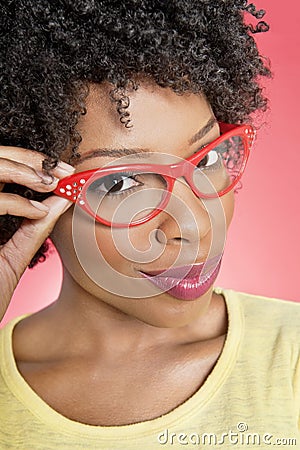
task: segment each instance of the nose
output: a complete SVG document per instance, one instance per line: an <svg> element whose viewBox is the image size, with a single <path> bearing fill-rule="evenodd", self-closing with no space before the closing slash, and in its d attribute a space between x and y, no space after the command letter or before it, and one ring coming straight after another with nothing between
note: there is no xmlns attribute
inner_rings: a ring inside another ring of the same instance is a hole
<svg viewBox="0 0 300 450"><path fill-rule="evenodd" d="M211 230L211 223L210 216L206 208L203 200L195 196L188 184L183 178L179 178L175 182L169 203L163 212L159 216L160 222L157 227L156 238L160 243L176 245L177 244L193 245L200 242Z"/></svg>

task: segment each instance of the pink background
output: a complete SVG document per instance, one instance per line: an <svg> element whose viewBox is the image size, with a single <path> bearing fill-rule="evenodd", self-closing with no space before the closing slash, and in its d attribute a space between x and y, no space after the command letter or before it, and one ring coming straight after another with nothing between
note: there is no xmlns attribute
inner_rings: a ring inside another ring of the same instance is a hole
<svg viewBox="0 0 300 450"><path fill-rule="evenodd" d="M299 204L300 182L299 114L300 96L300 62L299 58L300 38L299 30L300 16L300 8L298 0L287 0L282 8L282 3L269 0L257 0L257 7L267 9L266 21L272 25L269 33L256 36L260 51L271 59L274 79L266 83L266 92L271 101L269 113L265 116L265 123L259 133L257 143L250 158L248 167L243 178L243 188L237 193L235 215L228 237L226 250L221 271L216 284L223 287L271 297L300 301L300 262L300 211ZM59 293L61 276L61 267L58 255L54 251L46 262L31 270L26 271L16 291L8 311L2 324L16 315L37 310L56 299Z"/></svg>

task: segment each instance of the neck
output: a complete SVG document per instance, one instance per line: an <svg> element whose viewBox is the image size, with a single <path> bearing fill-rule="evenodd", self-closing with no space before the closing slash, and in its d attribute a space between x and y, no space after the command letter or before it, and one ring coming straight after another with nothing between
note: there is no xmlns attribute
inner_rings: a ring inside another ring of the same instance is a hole
<svg viewBox="0 0 300 450"><path fill-rule="evenodd" d="M124 352L134 349L145 349L163 345L173 345L199 341L206 341L225 334L227 329L227 318L225 302L222 296L212 293L210 300L202 314L183 326L166 327L154 326L119 308L88 292L71 276L65 268L61 292L59 298L49 309L49 313L53 315L53 319L56 324L57 332L64 334L73 347L86 352L88 348L94 354L96 349L113 349ZM138 302L147 300L125 300L129 302Z"/></svg>

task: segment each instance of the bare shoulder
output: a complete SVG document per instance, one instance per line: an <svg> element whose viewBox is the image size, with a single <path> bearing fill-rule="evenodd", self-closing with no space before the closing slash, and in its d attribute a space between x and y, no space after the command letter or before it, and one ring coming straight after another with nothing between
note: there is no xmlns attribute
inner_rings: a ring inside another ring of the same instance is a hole
<svg viewBox="0 0 300 450"><path fill-rule="evenodd" d="M55 338L56 334L56 324L52 314L51 313L51 308L48 307L23 319L16 324L13 331L12 340L13 350L16 361L35 361L43 359L46 356L53 350L57 343Z"/></svg>

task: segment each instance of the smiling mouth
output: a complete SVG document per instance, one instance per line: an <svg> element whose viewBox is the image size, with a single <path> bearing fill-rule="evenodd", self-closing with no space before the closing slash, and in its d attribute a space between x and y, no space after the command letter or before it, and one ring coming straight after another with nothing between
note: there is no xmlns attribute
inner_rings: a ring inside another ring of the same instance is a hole
<svg viewBox="0 0 300 450"><path fill-rule="evenodd" d="M140 274L161 290L178 299L185 300L194 300L204 294L212 285L216 279L221 266L222 255L218 255L218 256L211 258L205 262L196 264L149 272L139 271Z"/></svg>

